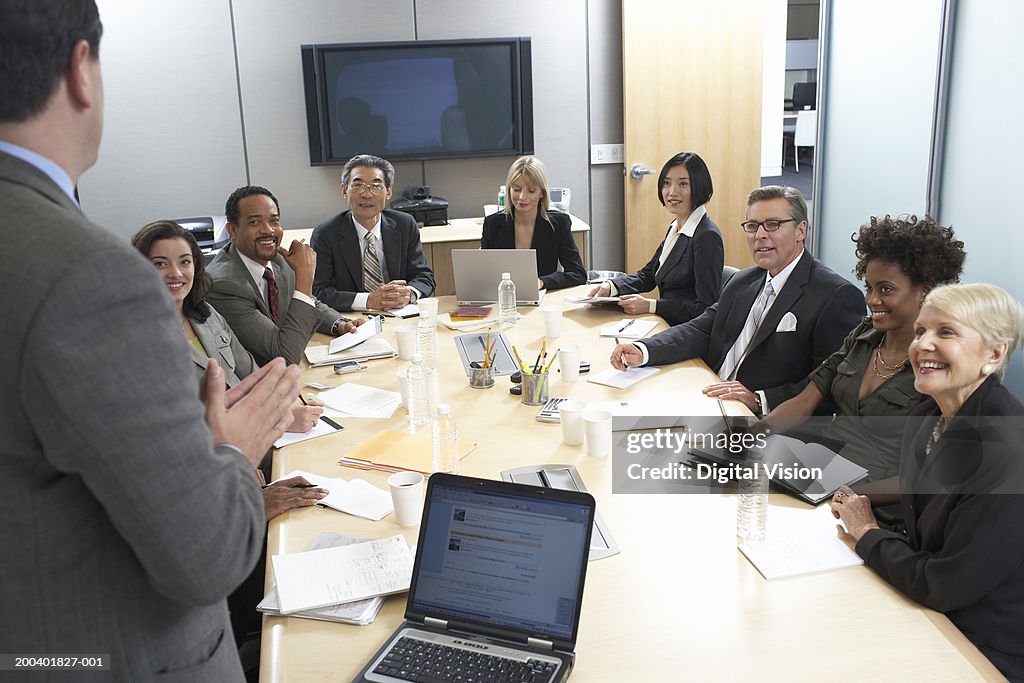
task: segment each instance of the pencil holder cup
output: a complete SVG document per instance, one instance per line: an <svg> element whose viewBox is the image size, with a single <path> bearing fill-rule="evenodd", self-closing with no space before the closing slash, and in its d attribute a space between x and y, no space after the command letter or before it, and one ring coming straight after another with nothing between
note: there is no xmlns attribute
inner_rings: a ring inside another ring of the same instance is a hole
<svg viewBox="0 0 1024 683"><path fill-rule="evenodd" d="M528 374L522 374L522 385L521 403L525 405L536 406L543 405L548 401L549 395L549 383L548 379L549 375L546 373Z"/></svg>
<svg viewBox="0 0 1024 683"><path fill-rule="evenodd" d="M477 367L477 363L473 363L470 367L470 373L469 384L471 388L483 389L493 387L495 383L493 366L481 367Z"/></svg>

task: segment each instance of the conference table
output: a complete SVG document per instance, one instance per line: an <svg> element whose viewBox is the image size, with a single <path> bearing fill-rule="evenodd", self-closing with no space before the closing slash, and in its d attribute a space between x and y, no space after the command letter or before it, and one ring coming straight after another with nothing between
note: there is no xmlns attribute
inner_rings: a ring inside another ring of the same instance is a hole
<svg viewBox="0 0 1024 683"><path fill-rule="evenodd" d="M621 552L589 563L572 681L792 680L1003 680L1002 676L946 618L909 600L863 566L767 582L739 551L735 535L736 497L730 493L629 495L612 493L612 458L589 457L584 446L562 445L560 425L535 421L538 408L524 405L508 391L509 377L498 377L492 389L471 389L453 339L459 334L438 324L437 385L440 401L451 404L461 441L478 445L461 463L461 474L497 479L501 470L543 463L575 465ZM356 626L289 617L264 617L261 662L261 681L350 681L403 618L406 595L390 595L372 625ZM587 382L585 373L574 383L551 376L550 395L596 402L662 399L695 415L718 415L718 405L699 391L717 377L698 359L663 367L660 372L624 390ZM279 449L274 456L274 478L296 469L343 479L361 478L386 490L387 473L344 468L336 460L382 429L409 430L406 412L400 408L388 419L341 419L345 431ZM303 551L322 531L366 538L382 538L402 533L411 545L417 541L418 527L400 528L391 515L375 522L328 509L306 508L286 512L269 523L267 585L272 583L271 555ZM586 293L586 286L548 293L542 304L563 306L560 336L548 345L579 343L594 375L608 368L614 339L599 336L599 328L626 317L618 307L590 307L563 301L567 295ZM816 508L783 493L771 493L767 518L767 538L838 533L827 504ZM303 379L335 386L347 381L397 391L396 371L407 362L396 359L367 362L367 371L336 376L330 367L305 369ZM544 337L544 314L536 308L521 307L518 325L505 333L525 358L537 355ZM396 348L394 328L405 321L389 318L382 333ZM457 306L453 297L441 297L438 311L449 312ZM657 316L641 316L659 322L652 334L667 327ZM311 344L329 342L318 334ZM729 412L743 413L735 403Z"/></svg>

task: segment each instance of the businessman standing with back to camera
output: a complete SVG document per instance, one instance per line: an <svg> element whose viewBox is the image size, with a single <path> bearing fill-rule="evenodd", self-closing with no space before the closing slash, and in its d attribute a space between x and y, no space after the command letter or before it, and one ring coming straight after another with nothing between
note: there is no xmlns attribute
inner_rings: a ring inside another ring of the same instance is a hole
<svg viewBox="0 0 1024 683"><path fill-rule="evenodd" d="M73 195L79 176L95 162L102 132L103 91L98 49L102 27L94 0L0 0L0 213L6 245L0 252L0 269L7 284L0 292L0 358L0 545L4 554L0 578L0 665L8 672L12 655L102 657L103 680L241 681L243 677L231 633L224 598L247 576L260 554L265 523L262 499L254 467L290 418L288 409L298 389L298 369L276 360L226 392L223 371L212 361L204 381L206 406L197 399L189 354L171 300L153 267L127 244L84 217Z"/></svg>

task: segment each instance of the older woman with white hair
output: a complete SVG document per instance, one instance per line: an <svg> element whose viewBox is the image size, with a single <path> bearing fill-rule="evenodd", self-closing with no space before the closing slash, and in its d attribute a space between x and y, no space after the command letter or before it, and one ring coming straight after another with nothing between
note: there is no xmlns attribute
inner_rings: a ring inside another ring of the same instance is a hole
<svg viewBox="0 0 1024 683"><path fill-rule="evenodd" d="M1024 405L1000 383L1010 356L1024 336L1024 309L1001 288L985 284L939 286L928 294L917 320L909 352L917 390L931 398L914 410L904 437L899 476L900 502L907 525L906 535L879 529L868 496L844 492L833 497L832 510L856 541L856 552L884 579L916 601L945 614L1010 680L1024 680L1024 535L1020 529L1024 516L1024 458L1020 454Z"/></svg>

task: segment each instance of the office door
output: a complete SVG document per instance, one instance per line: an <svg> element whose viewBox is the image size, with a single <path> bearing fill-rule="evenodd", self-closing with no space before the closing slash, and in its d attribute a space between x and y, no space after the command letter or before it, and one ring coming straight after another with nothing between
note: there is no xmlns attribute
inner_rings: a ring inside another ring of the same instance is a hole
<svg viewBox="0 0 1024 683"><path fill-rule="evenodd" d="M759 0L622 0L625 193L625 254L627 271L633 272L650 260L672 217L657 200L657 176L663 163L679 151L695 151L708 163L715 191L707 211L723 233L726 263L742 268L753 264L739 223L743 221L747 193L760 184L760 138L762 102L762 8Z"/></svg>

